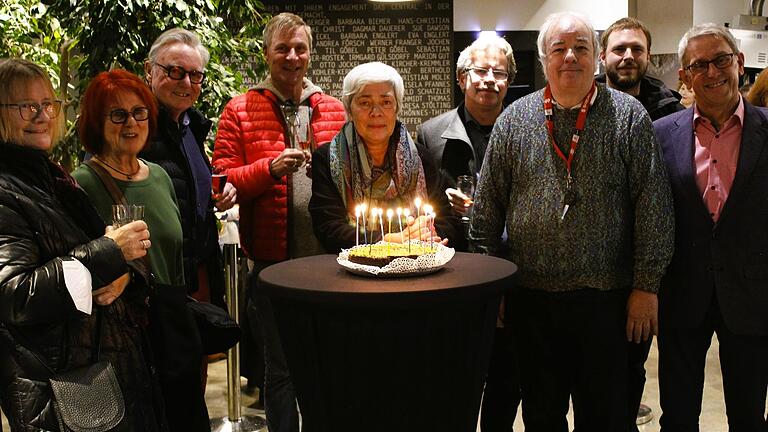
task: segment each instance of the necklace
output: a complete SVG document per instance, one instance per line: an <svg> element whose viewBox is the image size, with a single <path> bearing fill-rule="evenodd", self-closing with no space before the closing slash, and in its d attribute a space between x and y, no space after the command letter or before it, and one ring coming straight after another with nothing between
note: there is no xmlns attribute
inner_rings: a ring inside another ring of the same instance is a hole
<svg viewBox="0 0 768 432"><path fill-rule="evenodd" d="M140 163L136 165L138 165L136 169L136 170L131 173L127 173L120 170L107 163L107 162L98 157L94 156L94 160L95 159L102 164L114 171L122 175L128 179L128 180L132 180L133 176L134 176L140 171L141 167Z"/></svg>

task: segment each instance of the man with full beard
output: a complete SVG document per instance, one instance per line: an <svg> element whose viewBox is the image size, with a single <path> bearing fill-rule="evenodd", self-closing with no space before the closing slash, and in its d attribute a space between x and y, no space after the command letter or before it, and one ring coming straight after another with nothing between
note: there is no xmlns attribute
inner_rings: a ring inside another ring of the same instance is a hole
<svg viewBox="0 0 768 432"><path fill-rule="evenodd" d="M685 109L680 103L681 96L676 92L666 87L663 82L646 74L650 58L651 36L649 31L642 22L634 18L627 17L614 22L602 33L600 58L607 72L598 76L595 81L606 83L608 87L633 95L642 103L653 121L670 114ZM647 359L652 342L652 337L647 340L637 343L630 341L628 355L629 363L627 373L628 382L629 422L630 430L637 431L636 418L650 419L651 411L649 407L640 404L646 379L644 365Z"/></svg>
<svg viewBox="0 0 768 432"><path fill-rule="evenodd" d="M598 75L596 81L606 83L607 86L634 96L642 103L654 121L669 114L685 109L679 102L681 98L680 94L666 87L662 81L646 74L650 60L651 34L645 25L635 18L627 17L619 20L610 25L603 33L601 37L601 46L600 59L606 70L605 74Z"/></svg>

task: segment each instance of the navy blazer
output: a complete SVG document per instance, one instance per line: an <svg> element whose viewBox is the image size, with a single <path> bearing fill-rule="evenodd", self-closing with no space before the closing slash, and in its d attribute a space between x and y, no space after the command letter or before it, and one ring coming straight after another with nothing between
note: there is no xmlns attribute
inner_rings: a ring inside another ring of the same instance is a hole
<svg viewBox="0 0 768 432"><path fill-rule="evenodd" d="M725 325L736 334L768 335L768 111L753 106L744 101L745 113L737 169L732 187L717 224L712 219L695 182L693 118L693 108L674 113L653 123L663 154L673 193L675 216L675 252L662 283L659 302L660 325L690 328L701 324L711 303L716 297Z"/></svg>

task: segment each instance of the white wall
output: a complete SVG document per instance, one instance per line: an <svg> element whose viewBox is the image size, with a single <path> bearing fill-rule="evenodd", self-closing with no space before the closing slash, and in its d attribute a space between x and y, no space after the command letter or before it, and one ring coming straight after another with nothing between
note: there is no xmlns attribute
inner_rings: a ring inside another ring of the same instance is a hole
<svg viewBox="0 0 768 432"><path fill-rule="evenodd" d="M571 10L583 13L591 18L596 29L604 29L617 19L628 15L630 2L637 6L637 17L648 25L653 35L653 44L652 51L659 54L676 52L677 43L684 32L694 23L712 22L721 23L732 21L735 15L748 13L750 9L750 0L482 0L454 0L454 31L500 30L537 30L547 15L554 12ZM763 15L768 15L768 6L766 6Z"/></svg>
<svg viewBox="0 0 768 432"><path fill-rule="evenodd" d="M484 0L454 0L454 31L502 30L537 30L549 14L562 11L573 11L582 13L590 17L596 29L603 29L619 18L626 16L628 12L628 4L626 0ZM733 0L711 0L715 1L735 1Z"/></svg>
<svg viewBox="0 0 768 432"><path fill-rule="evenodd" d="M740 14L749 14L750 10L750 0L694 0L693 4L693 22L696 24L708 22L714 22L718 24L722 24L732 21L734 16ZM764 17L768 12L768 6L763 11Z"/></svg>
<svg viewBox="0 0 768 432"><path fill-rule="evenodd" d="M676 53L679 40L692 25L694 13L694 5L692 0L638 0L637 5L637 16L650 30L652 37L652 45L651 50L652 54L661 54ZM733 0L719 0L724 2Z"/></svg>

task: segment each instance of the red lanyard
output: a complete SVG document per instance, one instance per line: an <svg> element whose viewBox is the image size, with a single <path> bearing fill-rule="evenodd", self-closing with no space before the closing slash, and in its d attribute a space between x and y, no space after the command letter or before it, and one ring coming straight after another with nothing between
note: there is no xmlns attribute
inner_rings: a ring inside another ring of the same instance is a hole
<svg viewBox="0 0 768 432"><path fill-rule="evenodd" d="M554 135L554 123L552 119L553 111L552 94L548 83L544 92L544 109L549 137L556 153L565 162L569 180L571 173L571 165L575 152L577 148L581 131L584 129L588 112L596 97L596 85L593 80L592 87L582 102L579 114L576 123L576 129L571 140L569 153L567 158L556 143Z"/></svg>

